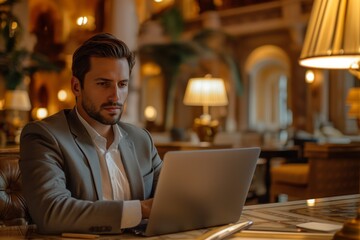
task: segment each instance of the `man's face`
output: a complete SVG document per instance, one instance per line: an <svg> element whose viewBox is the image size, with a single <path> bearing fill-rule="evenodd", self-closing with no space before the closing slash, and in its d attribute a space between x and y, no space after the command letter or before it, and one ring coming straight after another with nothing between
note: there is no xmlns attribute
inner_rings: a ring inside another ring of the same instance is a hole
<svg viewBox="0 0 360 240"><path fill-rule="evenodd" d="M124 108L124 104L127 98L128 93L129 75L129 66L127 60L124 58L119 59L113 58L106 58L90 57L90 71L85 75L83 88L80 88L80 84L77 79L73 79L72 84L73 91L77 98L77 108L82 117L92 126L96 126L100 123L104 125L112 125L117 123L120 119ZM76 83L77 81L79 85L77 91Z"/></svg>

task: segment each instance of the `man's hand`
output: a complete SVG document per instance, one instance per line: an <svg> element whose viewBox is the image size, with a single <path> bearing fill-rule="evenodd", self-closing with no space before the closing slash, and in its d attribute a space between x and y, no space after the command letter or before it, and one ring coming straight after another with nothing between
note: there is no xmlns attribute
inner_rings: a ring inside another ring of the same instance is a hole
<svg viewBox="0 0 360 240"><path fill-rule="evenodd" d="M140 202L141 204L142 219L145 219L149 218L150 212L152 207L153 199L151 198L152 199L147 199Z"/></svg>

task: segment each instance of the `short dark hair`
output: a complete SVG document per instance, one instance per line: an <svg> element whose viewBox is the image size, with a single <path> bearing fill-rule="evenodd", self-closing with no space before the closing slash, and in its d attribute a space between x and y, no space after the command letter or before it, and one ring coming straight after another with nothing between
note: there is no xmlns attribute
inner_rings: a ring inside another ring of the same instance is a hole
<svg viewBox="0 0 360 240"><path fill-rule="evenodd" d="M130 74L135 63L135 58L133 54L125 43L114 36L108 33L100 33L95 35L87 40L75 51L73 55L72 68L72 75L79 79L82 88L85 75L90 69L90 57L102 57L115 58L119 59L122 58L126 58L128 62L130 71Z"/></svg>

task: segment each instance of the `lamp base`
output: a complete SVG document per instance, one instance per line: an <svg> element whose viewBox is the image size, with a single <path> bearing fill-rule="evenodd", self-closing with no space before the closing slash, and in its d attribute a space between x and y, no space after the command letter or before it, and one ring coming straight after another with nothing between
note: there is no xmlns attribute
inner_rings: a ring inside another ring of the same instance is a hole
<svg viewBox="0 0 360 240"><path fill-rule="evenodd" d="M197 135L201 143L202 142L213 142L215 136L218 131L219 123L219 121L215 120L209 120L209 119L205 121L204 120L203 118L196 118L194 121L194 123L193 128Z"/></svg>
<svg viewBox="0 0 360 240"><path fill-rule="evenodd" d="M357 213L357 217L346 222L345 223L340 231L336 232L333 238L333 240L353 240L360 239L360 208L359 208Z"/></svg>
<svg viewBox="0 0 360 240"><path fill-rule="evenodd" d="M12 110L6 110L5 113L5 122L6 130L5 128L6 136L6 142L11 145L14 144L19 144L21 131L23 127L29 120L28 112L26 111Z"/></svg>

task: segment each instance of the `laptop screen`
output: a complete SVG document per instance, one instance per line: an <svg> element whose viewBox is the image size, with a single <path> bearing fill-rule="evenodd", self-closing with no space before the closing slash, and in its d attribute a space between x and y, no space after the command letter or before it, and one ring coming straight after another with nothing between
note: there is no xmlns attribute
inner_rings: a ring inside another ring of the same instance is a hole
<svg viewBox="0 0 360 240"><path fill-rule="evenodd" d="M214 226L236 222L239 220L250 186L260 152L260 148L255 147L253 148L239 148L181 151L173 151L165 153L163 167L161 171L148 224L145 235L150 236L196 229Z"/></svg>

